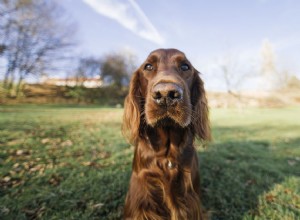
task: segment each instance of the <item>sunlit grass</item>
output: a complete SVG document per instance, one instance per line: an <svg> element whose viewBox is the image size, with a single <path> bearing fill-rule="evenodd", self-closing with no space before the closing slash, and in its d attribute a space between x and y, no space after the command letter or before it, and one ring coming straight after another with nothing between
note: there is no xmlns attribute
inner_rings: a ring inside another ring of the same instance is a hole
<svg viewBox="0 0 300 220"><path fill-rule="evenodd" d="M126 142L121 134L122 109L98 108L100 107L34 106L8 106L0 107L0 219L120 219L125 195L127 190L130 174L133 149ZM285 108L283 109L246 109L242 110L228 109L212 109L211 114L214 141L205 149L199 147L202 199L204 205L214 219L300 219L300 125L299 108Z"/></svg>

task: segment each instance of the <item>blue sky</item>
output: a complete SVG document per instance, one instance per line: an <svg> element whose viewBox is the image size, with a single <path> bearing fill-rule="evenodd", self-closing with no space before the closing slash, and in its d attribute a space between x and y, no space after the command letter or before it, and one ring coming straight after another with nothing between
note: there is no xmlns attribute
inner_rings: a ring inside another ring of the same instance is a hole
<svg viewBox="0 0 300 220"><path fill-rule="evenodd" d="M159 48L177 48L185 52L187 56L208 81L209 86L213 89L213 73L222 57L226 57L233 54L239 61L240 65L249 66L249 63L254 63L258 69L260 52L263 41L267 39L273 46L278 69L284 69L300 77L300 0L213 0L209 1L195 0L186 1L180 0L70 0L61 1L66 11L78 24L77 38L79 43L79 50L82 55L92 55L99 56L114 51L129 51L135 54L140 62L144 60L150 51Z"/></svg>

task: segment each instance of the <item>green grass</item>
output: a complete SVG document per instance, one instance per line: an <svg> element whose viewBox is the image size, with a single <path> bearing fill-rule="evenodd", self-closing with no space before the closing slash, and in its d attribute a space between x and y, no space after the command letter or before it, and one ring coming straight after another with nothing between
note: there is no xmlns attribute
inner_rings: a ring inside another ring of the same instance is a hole
<svg viewBox="0 0 300 220"><path fill-rule="evenodd" d="M130 174L133 148L126 143L120 132L122 109L114 109L93 107L41 106L27 106L0 106L0 219L120 219L125 195L127 190ZM242 111L215 109L211 111L211 117L214 141L205 148L198 146L199 151L202 195L202 202L211 215L211 219L300 219L300 107L279 109L247 109Z"/></svg>

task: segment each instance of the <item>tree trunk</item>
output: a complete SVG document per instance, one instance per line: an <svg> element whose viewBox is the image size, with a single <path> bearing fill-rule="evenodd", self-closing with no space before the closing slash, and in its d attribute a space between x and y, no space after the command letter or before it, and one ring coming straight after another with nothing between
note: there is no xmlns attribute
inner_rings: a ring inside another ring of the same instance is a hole
<svg viewBox="0 0 300 220"><path fill-rule="evenodd" d="M8 85L9 71L6 71L3 82L3 88L6 89L7 89Z"/></svg>
<svg viewBox="0 0 300 220"><path fill-rule="evenodd" d="M16 90L16 94L17 98L19 95L21 84L23 80L23 76L21 74L20 76L17 84Z"/></svg>
<svg viewBox="0 0 300 220"><path fill-rule="evenodd" d="M7 88L8 94L9 92L13 87L15 78L14 72L12 71L10 71L10 77L9 75L10 79L8 79L8 83Z"/></svg>
<svg viewBox="0 0 300 220"><path fill-rule="evenodd" d="M11 74L11 68L8 67L5 73L3 83L3 88L8 89L9 81L9 77Z"/></svg>

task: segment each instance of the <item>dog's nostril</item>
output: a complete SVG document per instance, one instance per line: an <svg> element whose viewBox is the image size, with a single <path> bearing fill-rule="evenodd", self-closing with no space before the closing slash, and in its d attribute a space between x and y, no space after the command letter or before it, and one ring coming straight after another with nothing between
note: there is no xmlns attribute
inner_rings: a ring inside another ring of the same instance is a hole
<svg viewBox="0 0 300 220"><path fill-rule="evenodd" d="M168 98L173 99L180 99L181 97L181 93L179 91L173 90L174 91L169 91L168 94Z"/></svg>
<svg viewBox="0 0 300 220"><path fill-rule="evenodd" d="M161 99L162 97L161 93L158 91L156 92L154 92L153 97L155 99Z"/></svg>

